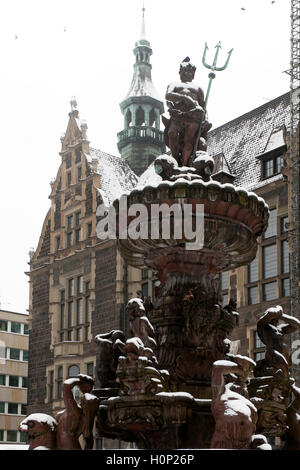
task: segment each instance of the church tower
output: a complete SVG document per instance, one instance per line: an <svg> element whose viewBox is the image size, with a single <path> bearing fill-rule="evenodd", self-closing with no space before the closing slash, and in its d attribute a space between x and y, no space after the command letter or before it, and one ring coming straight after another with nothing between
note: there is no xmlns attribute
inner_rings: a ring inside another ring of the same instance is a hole
<svg viewBox="0 0 300 470"><path fill-rule="evenodd" d="M150 58L152 51L149 41L145 38L145 8L143 8L142 25L140 39L136 42L134 51L135 59L133 78L128 92L124 100L119 104L124 118L124 129L118 133L118 148L121 155L127 162L133 171L139 176L143 173L156 157L165 152L165 147L163 133L160 129L160 116L164 111L164 106L157 93L152 82Z"/></svg>

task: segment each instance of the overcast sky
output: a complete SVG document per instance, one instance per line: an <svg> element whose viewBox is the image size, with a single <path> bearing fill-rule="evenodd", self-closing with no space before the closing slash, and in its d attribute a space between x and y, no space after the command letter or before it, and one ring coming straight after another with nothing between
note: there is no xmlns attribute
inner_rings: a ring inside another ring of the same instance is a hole
<svg viewBox="0 0 300 470"><path fill-rule="evenodd" d="M25 312L28 307L28 279L24 273L28 268L28 252L31 247L36 248L43 222L50 204L50 179L55 177L60 163L60 136L66 130L71 97L76 95L80 117L87 120L89 140L92 146L113 154L118 154L116 133L122 130L123 120L120 111L119 104L127 93L132 77L134 59L133 52L135 41L140 38L142 0L9 0L0 4L1 76L0 98L1 166L0 202L1 206L0 299L2 309ZM290 52L290 0L145 0L146 34L153 50L152 63L152 79L162 100L168 83L178 79L179 63L188 55L197 67L195 79L206 91L209 71L200 64L206 41L209 47L207 61L212 62L218 40L223 42L218 64L223 65L229 50L234 48L228 68L218 74L213 84L208 106L209 119L216 127L273 99L289 90L289 76L283 72L289 68Z"/></svg>

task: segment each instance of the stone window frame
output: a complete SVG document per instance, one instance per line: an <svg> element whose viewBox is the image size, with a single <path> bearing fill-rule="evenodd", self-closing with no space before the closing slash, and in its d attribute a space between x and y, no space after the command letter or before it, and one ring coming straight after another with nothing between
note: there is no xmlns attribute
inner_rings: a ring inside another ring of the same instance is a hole
<svg viewBox="0 0 300 470"><path fill-rule="evenodd" d="M70 277L65 279L66 287L59 290L59 310L58 329L57 333L59 342L64 342L68 341L77 342L88 342L88 331L91 321L90 287L86 288L90 285L90 277L86 278L83 273L77 273ZM70 303L73 306L72 321L70 325L69 318L69 313ZM70 294L70 281L73 281L73 288ZM82 310L80 316L79 314L78 309L80 305ZM62 325L62 315L64 315L64 322Z"/></svg>
<svg viewBox="0 0 300 470"><path fill-rule="evenodd" d="M257 286L258 290L258 295L257 304L263 302L273 302L285 296L284 295L283 281L289 278L289 272L283 273L283 266L282 258L283 250L283 242L288 241L288 232L285 227L284 231L282 225L288 223L288 216L285 212L281 213L278 205L274 202L269 204L271 211L276 209L276 234L268 237L260 236L258 240L258 248L257 252L258 264L258 280L256 281L250 282L249 275L249 265L245 266L245 285L244 285L246 292L245 298L246 300L245 305L251 305L249 295L249 289ZM277 261L277 274L268 278L263 278L263 248L271 245L276 245ZM276 283L276 298L269 300L265 300L264 295L265 285L277 282Z"/></svg>

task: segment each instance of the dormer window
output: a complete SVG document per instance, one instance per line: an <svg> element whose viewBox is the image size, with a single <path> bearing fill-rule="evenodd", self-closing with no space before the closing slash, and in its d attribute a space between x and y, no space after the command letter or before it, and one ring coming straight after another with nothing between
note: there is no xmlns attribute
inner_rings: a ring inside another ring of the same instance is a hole
<svg viewBox="0 0 300 470"><path fill-rule="evenodd" d="M280 156L273 157L264 161L263 162L263 178L266 179L281 172L281 169L284 165L284 160L282 155L278 155Z"/></svg>

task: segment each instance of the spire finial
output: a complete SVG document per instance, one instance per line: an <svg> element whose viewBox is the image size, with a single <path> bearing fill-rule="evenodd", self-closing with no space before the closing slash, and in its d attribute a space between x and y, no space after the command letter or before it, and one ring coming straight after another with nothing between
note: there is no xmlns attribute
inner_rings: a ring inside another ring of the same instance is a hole
<svg viewBox="0 0 300 470"><path fill-rule="evenodd" d="M141 39L145 39L145 6L143 1L142 16L142 20L141 35Z"/></svg>

